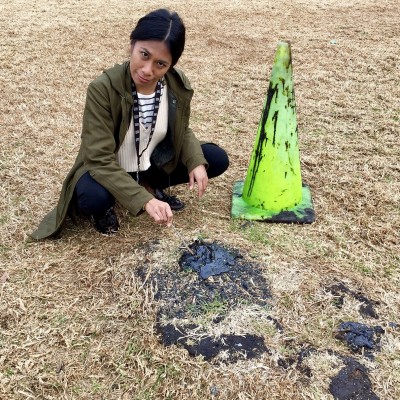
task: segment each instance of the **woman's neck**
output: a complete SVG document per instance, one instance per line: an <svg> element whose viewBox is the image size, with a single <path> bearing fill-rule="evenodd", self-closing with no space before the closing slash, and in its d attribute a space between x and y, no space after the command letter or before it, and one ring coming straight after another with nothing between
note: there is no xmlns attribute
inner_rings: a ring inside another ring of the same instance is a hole
<svg viewBox="0 0 400 400"><path fill-rule="evenodd" d="M149 95L154 93L156 90L157 83L153 86L147 86L143 87L140 85L136 85L136 89L137 93L145 95Z"/></svg>

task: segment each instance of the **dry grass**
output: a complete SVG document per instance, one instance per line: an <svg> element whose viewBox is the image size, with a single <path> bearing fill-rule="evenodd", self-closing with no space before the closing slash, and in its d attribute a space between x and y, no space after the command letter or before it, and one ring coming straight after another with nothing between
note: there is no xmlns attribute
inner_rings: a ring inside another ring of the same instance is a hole
<svg viewBox="0 0 400 400"><path fill-rule="evenodd" d="M2 235L0 245L0 399L329 399L329 379L342 364L326 350L349 354L349 350L334 338L333 331L340 321L350 320L385 326L381 351L372 362L356 355L356 359L368 366L375 393L382 399L400 399L400 330L388 327L388 322L400 322L400 243L399 234L400 152L398 142L400 120L398 0L265 1L243 0L151 2L97 1L13 1L1 4L0 29L0 130L0 221ZM62 180L73 163L78 147L86 85L104 69L126 58L129 34L136 19L151 9L169 4L183 16L188 28L187 48L180 63L190 78L195 89L191 125L200 138L216 141L229 151L232 165L225 175L211 183L207 196L199 201L182 187L177 192L189 206L176 217L176 225L188 241L200 237L216 240L239 249L242 254L260 263L272 290L271 314L284 326L282 335L255 318L253 330L264 333L271 353L262 359L228 366L211 364L188 356L184 349L162 346L153 331L157 305L152 290L137 279L135 272L144 262L157 268L176 269L181 242L171 230L154 226L144 215L136 219L119 209L122 225L120 234L112 238L100 237L87 226L68 225L59 241L30 242L27 235L56 202ZM229 218L233 182L245 177L277 42L282 38L292 42L293 62L303 179L311 188L318 221L306 226L258 224L245 228ZM378 302L379 320L363 319L358 312L359 302L347 297L341 310L332 304L332 295L323 289L338 280ZM311 346L319 351L306 361L313 374L310 379L294 367L286 370L277 366L277 358L296 353L303 346ZM147 255L142 247L157 238L157 250Z"/></svg>

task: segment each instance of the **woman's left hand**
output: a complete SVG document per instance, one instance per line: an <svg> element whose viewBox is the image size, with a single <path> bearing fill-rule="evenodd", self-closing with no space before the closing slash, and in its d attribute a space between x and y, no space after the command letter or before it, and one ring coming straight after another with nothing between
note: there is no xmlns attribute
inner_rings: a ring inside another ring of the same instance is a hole
<svg viewBox="0 0 400 400"><path fill-rule="evenodd" d="M204 193L206 189L208 182L208 177L205 166L204 165L200 165L195 168L189 173L189 186L190 190L194 190L194 184L196 181L198 188L198 196L201 197Z"/></svg>

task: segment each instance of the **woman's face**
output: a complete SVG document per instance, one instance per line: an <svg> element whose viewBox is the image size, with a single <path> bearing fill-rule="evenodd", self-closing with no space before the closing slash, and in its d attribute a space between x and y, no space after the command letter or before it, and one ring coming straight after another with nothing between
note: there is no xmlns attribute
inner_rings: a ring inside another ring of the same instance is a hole
<svg viewBox="0 0 400 400"><path fill-rule="evenodd" d="M136 41L132 47L131 45L130 68L131 76L135 84L137 92L144 94L150 94L154 92L158 80L163 77L170 67L172 62L172 57L169 50L164 42L152 40L148 41Z"/></svg>

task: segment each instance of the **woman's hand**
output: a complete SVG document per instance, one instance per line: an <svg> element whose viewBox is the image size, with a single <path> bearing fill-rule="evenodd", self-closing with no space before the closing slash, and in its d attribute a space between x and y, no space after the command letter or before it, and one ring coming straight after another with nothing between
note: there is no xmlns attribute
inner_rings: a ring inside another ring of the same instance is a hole
<svg viewBox="0 0 400 400"><path fill-rule="evenodd" d="M189 186L190 190L193 190L194 186L195 181L196 182L198 186L198 196L201 197L204 193L206 189L208 182L208 177L205 166L204 165L200 165L195 168L189 173Z"/></svg>
<svg viewBox="0 0 400 400"><path fill-rule="evenodd" d="M152 217L157 224L166 224L168 228L172 226L173 215L170 207L168 203L159 200L155 198L153 198L145 204L144 208L147 213Z"/></svg>

